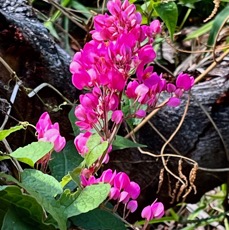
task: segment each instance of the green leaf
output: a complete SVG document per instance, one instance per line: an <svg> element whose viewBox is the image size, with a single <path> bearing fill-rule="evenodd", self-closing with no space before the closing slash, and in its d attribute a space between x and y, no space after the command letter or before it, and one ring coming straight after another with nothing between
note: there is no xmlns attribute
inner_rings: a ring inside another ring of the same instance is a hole
<svg viewBox="0 0 229 230"><path fill-rule="evenodd" d="M76 226L86 230L92 229L95 230L105 230L109 229L122 230L126 230L125 224L118 218L111 213L107 211L98 208L86 213L82 214L78 216L74 217L71 218L71 222Z"/></svg>
<svg viewBox="0 0 229 230"><path fill-rule="evenodd" d="M189 40L192 39L197 38L210 31L212 27L213 23L213 21L209 21L209 22L205 24L193 32L188 35L185 39L185 40Z"/></svg>
<svg viewBox="0 0 229 230"><path fill-rule="evenodd" d="M94 209L98 207L107 197L110 191L110 185L108 184L98 183L100 184L96 184L88 186L82 190L78 197L70 206L66 207L65 211L68 217L70 217L75 216L80 214L85 213Z"/></svg>
<svg viewBox="0 0 229 230"><path fill-rule="evenodd" d="M49 31L52 36L59 40L60 38L56 31L56 30L53 25L53 22L51 21L48 21L44 22L44 25Z"/></svg>
<svg viewBox="0 0 229 230"><path fill-rule="evenodd" d="M49 161L49 166L51 171L51 175L55 177L58 181L61 181L64 176L66 175L75 168L80 165L80 164L83 160L83 159L77 151L73 142L74 141L68 141L64 149L59 153L54 152L52 155L51 161ZM74 189L76 186L77 185L73 182L69 184L67 188L72 189Z"/></svg>
<svg viewBox="0 0 229 230"><path fill-rule="evenodd" d="M92 14L88 9L88 8L83 5L82 4L75 0L71 2L71 6L83 15L88 19L92 16Z"/></svg>
<svg viewBox="0 0 229 230"><path fill-rule="evenodd" d="M85 161L87 166L89 167L105 152L108 146L108 141L105 141L103 142L91 149L89 153L87 155L86 153Z"/></svg>
<svg viewBox="0 0 229 230"><path fill-rule="evenodd" d="M66 207L71 205L76 199L79 195L82 190L79 190L79 188L76 192L72 192L68 189L66 189L61 195L61 196L58 201L60 205L65 206L66 206Z"/></svg>
<svg viewBox="0 0 229 230"><path fill-rule="evenodd" d="M128 148L144 147L146 147L148 146L137 143L131 141L126 138L117 135L115 140L114 141L112 146L112 150L118 150Z"/></svg>
<svg viewBox="0 0 229 230"><path fill-rule="evenodd" d="M16 229L14 230L23 229L21 230L28 229L32 229L34 228L40 230L44 229L51 230L55 229L54 227L43 222L44 217L44 213L43 209L37 202L34 198L29 195L23 193L19 187L10 185L11 186L0 186L0 225L4 230L8 229L11 230Z"/></svg>
<svg viewBox="0 0 229 230"><path fill-rule="evenodd" d="M175 2L167 2L165 3L155 4L153 5L154 9L166 25L169 31L171 39L173 40L173 34L174 34L177 23L178 17L178 11L177 6Z"/></svg>
<svg viewBox="0 0 229 230"><path fill-rule="evenodd" d="M225 23L229 18L229 5L228 5L219 13L218 13L214 20L210 33L208 41L208 46L213 46L216 42L217 37L219 32L221 29L222 25L226 24Z"/></svg>
<svg viewBox="0 0 229 230"><path fill-rule="evenodd" d="M173 217L169 216L167 217L163 217L158 219L154 219L148 222L151 224L162 223L166 221L175 221L175 219ZM144 225L145 224L145 220L140 220L142 221L138 221L133 225L139 226L140 225Z"/></svg>
<svg viewBox="0 0 229 230"><path fill-rule="evenodd" d="M8 209L5 215L2 226L2 229L7 230L31 230L33 226L31 224L25 223L21 217L22 216L18 216L15 209L11 208L9 209Z"/></svg>
<svg viewBox="0 0 229 230"><path fill-rule="evenodd" d="M53 144L49 142L44 142L40 141L38 142L34 142L24 147L21 147L16 150L10 154L10 156L16 158L17 160L27 164L31 166L32 167L34 167L34 164L40 159L53 149Z"/></svg>
<svg viewBox="0 0 229 230"><path fill-rule="evenodd" d="M21 174L21 182L22 184L30 194L35 195L38 193L40 195L48 199L56 197L57 194L61 194L63 191L63 190L59 182L53 177L47 174L45 174L40 171L32 169L25 169Z"/></svg>
<svg viewBox="0 0 229 230"><path fill-rule="evenodd" d="M107 148L108 147L108 143L109 142L105 141L101 143L101 137L96 133L94 133L88 140L86 146L87 144L88 150L89 148L88 153L85 154L85 164L89 167L102 155Z"/></svg>
<svg viewBox="0 0 229 230"><path fill-rule="evenodd" d="M101 136L100 138L99 134L95 133L91 136L90 137L87 142L87 144L86 144L89 149L89 151L93 149L95 147L101 143Z"/></svg>
<svg viewBox="0 0 229 230"><path fill-rule="evenodd" d="M78 126L76 126L75 121L76 123L77 119L75 115L74 116L75 107L77 106L74 106L70 111L68 115L69 120L71 124L74 134L76 137L80 132L80 130Z"/></svg>
<svg viewBox="0 0 229 230"><path fill-rule="evenodd" d="M53 177L49 175L43 173L37 170L31 169L25 169L21 174L22 185L27 191L29 193L37 200L39 204L41 204L47 212L49 212L54 219L58 224L59 229L62 230L66 230L67 217L64 213L65 207L60 205L60 203L55 199L57 195L62 193L64 191L63 190L59 182Z"/></svg>
<svg viewBox="0 0 229 230"><path fill-rule="evenodd" d="M18 125L13 127L12 127L9 129L4 130L0 130L0 141L1 141L11 134L11 133L15 132L24 128L24 126L22 125Z"/></svg>
<svg viewBox="0 0 229 230"><path fill-rule="evenodd" d="M0 161L10 159L10 157L8 155L4 154L5 155L0 155Z"/></svg>
<svg viewBox="0 0 229 230"><path fill-rule="evenodd" d="M194 8L196 7L194 5L195 3L201 1L199 0L180 0L179 3L180 4L189 8L195 9Z"/></svg>

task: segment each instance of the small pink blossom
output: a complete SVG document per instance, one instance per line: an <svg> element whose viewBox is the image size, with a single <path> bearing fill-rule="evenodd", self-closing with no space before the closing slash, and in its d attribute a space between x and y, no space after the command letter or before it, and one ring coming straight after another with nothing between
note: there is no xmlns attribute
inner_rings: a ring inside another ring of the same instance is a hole
<svg viewBox="0 0 229 230"><path fill-rule="evenodd" d="M100 180L102 182L109 183L112 187L114 179L116 175L116 171L114 171L114 174L111 169L108 169L104 171L100 177L99 181Z"/></svg>
<svg viewBox="0 0 229 230"><path fill-rule="evenodd" d="M175 93L175 95L179 98L181 98L183 94L183 90L181 88L177 88L179 89L176 89L174 93Z"/></svg>
<svg viewBox="0 0 229 230"><path fill-rule="evenodd" d="M54 149L56 152L60 152L64 147L66 143L66 142L65 138L60 135L59 126L59 124L57 123L52 124L49 114L46 112L44 112L39 119L36 125L37 134L38 140L50 142L54 144Z"/></svg>
<svg viewBox="0 0 229 230"><path fill-rule="evenodd" d="M170 83L168 83L167 86L167 91L168 93L172 93L175 92L176 88L176 86L174 84Z"/></svg>
<svg viewBox="0 0 229 230"><path fill-rule="evenodd" d="M161 25L159 20L153 20L150 24L150 29L153 34L156 34L161 33Z"/></svg>
<svg viewBox="0 0 229 230"><path fill-rule="evenodd" d="M146 96L149 91L149 89L146 85L142 84L140 84L135 90L135 92L138 96L138 102L144 104L146 101Z"/></svg>
<svg viewBox="0 0 229 230"><path fill-rule="evenodd" d="M124 189L129 186L130 182L130 180L127 174L123 172L120 172L115 176L114 181L114 186L121 190L122 189Z"/></svg>
<svg viewBox="0 0 229 230"><path fill-rule="evenodd" d="M129 82L126 89L126 94L128 98L133 98L134 100L137 96L136 91L135 93L136 88L140 85L139 84L136 80Z"/></svg>
<svg viewBox="0 0 229 230"><path fill-rule="evenodd" d="M154 218L161 218L164 214L164 205L160 202L154 202L152 205L148 206L147 206L143 209L141 214L142 218L144 218L148 221L152 220Z"/></svg>
<svg viewBox="0 0 229 230"><path fill-rule="evenodd" d="M114 123L119 124L122 122L123 118L123 112L121 110L117 110L113 112L112 115L111 119Z"/></svg>
<svg viewBox="0 0 229 230"><path fill-rule="evenodd" d="M85 156L85 155L88 151L88 146L87 148L86 144L88 140L92 134L89 132L85 132L87 133L81 133L77 136L76 137L74 141L74 143L76 147L77 150L81 156Z"/></svg>
<svg viewBox="0 0 229 230"><path fill-rule="evenodd" d="M109 195L109 199L117 200L120 196L120 190L119 189L115 187L111 187L111 189Z"/></svg>
<svg viewBox="0 0 229 230"><path fill-rule="evenodd" d="M191 89L191 88L194 84L194 78L191 76L187 74L181 73L180 73L177 78L176 81L176 85L177 87L182 89L186 91Z"/></svg>
<svg viewBox="0 0 229 230"><path fill-rule="evenodd" d="M131 199L137 199L140 194L140 187L136 182L132 181L131 181L129 185L125 188L125 191L128 192L129 195Z"/></svg>
<svg viewBox="0 0 229 230"><path fill-rule="evenodd" d="M171 107L176 107L180 105L180 99L176 97L172 97L168 99L170 100L167 102L167 105Z"/></svg>
<svg viewBox="0 0 229 230"><path fill-rule="evenodd" d="M137 110L135 113L135 117L141 119L145 117L146 115L146 111L144 110Z"/></svg>
<svg viewBox="0 0 229 230"><path fill-rule="evenodd" d="M95 109L98 103L98 97L96 96L92 93L87 93L83 95L82 93L79 98L80 100L80 102L85 109L91 109L89 110Z"/></svg>
<svg viewBox="0 0 229 230"><path fill-rule="evenodd" d="M127 205L127 209L130 210L131 213L135 212L138 206L138 204L136 200L133 200L129 201Z"/></svg>
<svg viewBox="0 0 229 230"><path fill-rule="evenodd" d="M119 202L123 202L121 203L125 204L129 201L130 197L129 193L125 191L122 191L120 194L119 198Z"/></svg>

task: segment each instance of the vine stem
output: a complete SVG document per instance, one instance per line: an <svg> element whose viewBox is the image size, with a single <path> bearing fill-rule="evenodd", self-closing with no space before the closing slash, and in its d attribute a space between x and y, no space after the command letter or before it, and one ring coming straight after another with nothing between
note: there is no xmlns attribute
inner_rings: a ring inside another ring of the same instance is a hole
<svg viewBox="0 0 229 230"><path fill-rule="evenodd" d="M161 149L161 152L160 152L162 159L163 165L167 172L169 173L183 184L185 184L183 180L172 172L167 166L165 160L164 156L163 154L166 147L171 141L175 136L181 127L183 123L187 113L190 101L190 95L188 95L188 100L186 104L184 112L180 121L176 129L169 138L164 144Z"/></svg>
<svg viewBox="0 0 229 230"><path fill-rule="evenodd" d="M225 56L226 57L229 53L229 49L228 49L222 54L221 55L221 56L216 59L215 60L206 70L195 79L195 84L197 83L205 77L211 70L215 68L217 64L223 60Z"/></svg>

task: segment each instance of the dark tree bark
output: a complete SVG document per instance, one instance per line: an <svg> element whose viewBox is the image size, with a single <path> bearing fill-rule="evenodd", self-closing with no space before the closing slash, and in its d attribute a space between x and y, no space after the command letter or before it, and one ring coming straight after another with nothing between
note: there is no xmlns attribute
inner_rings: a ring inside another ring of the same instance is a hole
<svg viewBox="0 0 229 230"><path fill-rule="evenodd" d="M7 60L9 59L18 75L25 81L29 81L32 87L37 86L37 83L43 82L47 82L53 85L62 92L63 92L65 96L71 99L74 99L76 91L71 82L71 75L69 71L69 66L71 59L69 55L54 42L50 36L48 31L36 17L30 5L24 0L20 0L10 1L0 0L0 55Z"/></svg>
<svg viewBox="0 0 229 230"><path fill-rule="evenodd" d="M65 106L63 110L59 110L58 107L64 101L62 97L58 95L55 91L48 87L44 88L38 92L39 98L36 95L31 98L27 97L30 92L42 83L49 83L63 94L67 98L73 102L77 97L77 91L73 86L71 82L71 75L69 71L69 65L71 60L70 56L53 41L48 31L36 17L31 6L24 0L20 0L10 1L0 0L0 56L10 67L16 74L18 78L11 74L0 61L0 98L5 99L10 105L10 100L15 84L20 81L20 90L17 95L15 103L12 105L13 109L11 115L17 119L23 121L27 120L35 125L39 117L44 111L49 111L54 119L60 122L62 127L62 132L69 135L70 125L67 117L70 107ZM17 148L19 143L22 145L28 142L27 135L20 139L13 136L9 137L14 139L15 146L11 146ZM15 125L15 121L10 119L5 128ZM0 116L0 126L5 117L5 113ZM3 102L0 107L4 107Z"/></svg>

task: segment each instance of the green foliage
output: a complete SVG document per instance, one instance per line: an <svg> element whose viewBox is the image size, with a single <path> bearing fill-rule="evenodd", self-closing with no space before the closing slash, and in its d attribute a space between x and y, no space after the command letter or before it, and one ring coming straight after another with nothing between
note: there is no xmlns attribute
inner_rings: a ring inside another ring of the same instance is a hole
<svg viewBox="0 0 229 230"><path fill-rule="evenodd" d="M213 21L211 21L207 23L202 26L193 32L189 34L188 35L185 39L185 40L189 40L192 39L197 38L210 31L212 27L213 23Z"/></svg>
<svg viewBox="0 0 229 230"><path fill-rule="evenodd" d="M87 146L89 150L85 157L85 164L89 167L106 151L108 147L108 141L103 141L101 144L101 137L96 133L91 136L87 142Z"/></svg>
<svg viewBox="0 0 229 230"><path fill-rule="evenodd" d="M8 155L11 157L15 158L19 161L27 164L32 167L34 167L34 165L37 161L43 157L49 152L53 149L53 144L49 142L43 142L39 141L41 142L34 142L24 147L21 147L16 150L10 154Z"/></svg>
<svg viewBox="0 0 229 230"><path fill-rule="evenodd" d="M127 138L117 135L116 136L116 137L114 141L112 146L112 150L119 150L127 148L145 147L146 147L148 146L137 143L133 142L132 141L127 139Z"/></svg>
<svg viewBox="0 0 229 230"><path fill-rule="evenodd" d="M9 128L11 129L0 130L0 141L1 141L11 134L11 133L15 132L24 128L24 126L22 125L18 125L16 126Z"/></svg>
<svg viewBox="0 0 229 230"><path fill-rule="evenodd" d="M175 2L165 2L167 3L156 4L154 5L154 9L166 25L169 31L171 39L173 40L173 34L174 34L177 23L178 17L178 11L177 6Z"/></svg>
<svg viewBox="0 0 229 230"><path fill-rule="evenodd" d="M75 216L80 214L85 213L94 209L98 207L107 197L110 191L110 186L109 184L99 183L100 184L95 184L88 186L81 191L75 202L73 202L70 206L66 207L66 212L68 217L70 217Z"/></svg>
<svg viewBox="0 0 229 230"><path fill-rule="evenodd" d="M74 145L73 141L68 141L64 149L59 153L54 152L52 155L51 161L49 161L49 166L51 171L51 175L59 181L61 181L64 176L66 175L80 164L83 160L83 159L77 151ZM72 190L76 187L76 184L74 182L70 182L66 188L68 188Z"/></svg>
<svg viewBox="0 0 229 230"><path fill-rule="evenodd" d="M64 206L62 206L58 203L56 199L55 199L57 195L62 193L64 191L63 190L59 182L53 177L49 175L43 173L37 170L31 169L26 169L21 175L22 185L26 190L26 191L34 197L40 205L42 205L47 212L51 214L51 215L58 225L58 227L62 230L66 229L67 216L64 213Z"/></svg>
<svg viewBox="0 0 229 230"><path fill-rule="evenodd" d="M69 120L71 124L74 134L74 136L77 136L80 132L79 127L75 125L75 123L77 120L76 116L74 115L75 107L75 105L70 111L68 115Z"/></svg>
<svg viewBox="0 0 229 230"><path fill-rule="evenodd" d="M21 182L18 181L11 176L1 173L0 177L4 178L15 183L22 188L26 190L29 195L22 194L20 188L15 186L4 186L0 187L0 193L1 195L0 200L2 205L0 211L0 212L7 216L6 223L17 219L18 215L10 211L6 215L6 211L9 210L9 205L13 204L22 209L27 209L27 211L31 209L32 217L33 211L38 213L34 221L41 222L42 227L45 224L41 220L43 216L43 210L50 214L48 223L53 225L57 228L64 230L66 229L67 218L85 213L98 207L107 197L110 190L110 185L101 183L89 186L83 189L80 189L73 193L68 189L64 191L63 190L60 184L55 178L40 171L32 169L25 169L21 174ZM19 226L25 227L24 223L19 222ZM50 226L44 229L54 229ZM5 219L0 219L3 223ZM23 213L26 211L20 212L18 213ZM29 222L30 224L34 222Z"/></svg>
<svg viewBox="0 0 229 230"><path fill-rule="evenodd" d="M38 194L42 197L48 199L46 200L51 200L59 194L60 194L64 191L63 190L59 182L53 177L47 174L45 174L38 170L30 169L25 169L21 174L21 183L26 190L31 194L35 196Z"/></svg>
<svg viewBox="0 0 229 230"><path fill-rule="evenodd" d="M35 198L29 195L23 193L19 187L10 185L8 186L0 186L0 223L1 229L23 229L21 230L35 228L39 230L45 229L49 230L53 230L55 228L50 225L43 222L44 213L42 207L38 203Z"/></svg>
<svg viewBox="0 0 229 230"><path fill-rule="evenodd" d="M72 217L71 220L71 221L74 225L86 230L92 229L95 230L104 230L111 229L120 230L124 230L126 229L125 225L120 219L113 215L113 213L107 211L99 208L98 208L84 214L82 214L76 217Z"/></svg>
<svg viewBox="0 0 229 230"><path fill-rule="evenodd" d="M222 27L229 18L229 5L227 6L219 13L218 14L214 20L210 33L208 41L208 46L212 46L216 43L216 39L218 35L218 34Z"/></svg>

